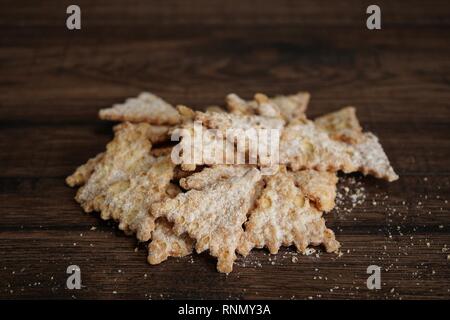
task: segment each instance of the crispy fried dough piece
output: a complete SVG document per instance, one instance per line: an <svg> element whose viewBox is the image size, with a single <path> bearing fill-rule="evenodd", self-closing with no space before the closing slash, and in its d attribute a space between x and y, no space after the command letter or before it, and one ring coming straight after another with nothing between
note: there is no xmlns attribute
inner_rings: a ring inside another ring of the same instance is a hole
<svg viewBox="0 0 450 320"><path fill-rule="evenodd" d="M304 121L296 121L286 126L282 134L280 142L280 159L287 161L292 170L296 171L304 169L314 169L320 171L331 171L335 172L341 170L347 173L357 171L357 166L352 162L351 155L354 150L347 144L335 141L330 138L326 132L317 128L312 121L306 120Z"/></svg>
<svg viewBox="0 0 450 320"><path fill-rule="evenodd" d="M150 153L152 145L149 139L149 131L150 125L145 123L133 124L127 122L114 127L115 137L107 146L103 158L95 167L94 171L87 181L86 184L79 189L75 198L87 213L97 209L94 205L94 199L104 193L109 186L119 181L128 180L130 177L145 171L150 168L155 159Z"/></svg>
<svg viewBox="0 0 450 320"><path fill-rule="evenodd" d="M310 94L307 92L298 92L298 93L291 95L284 96L282 95L269 99L273 104L277 105L283 118L289 122L295 119L301 118L305 118L305 112L309 103L310 98Z"/></svg>
<svg viewBox="0 0 450 320"><path fill-rule="evenodd" d="M355 144L361 141L363 136L361 127L359 121L356 116L356 109L353 107L346 107L340 110L325 115L317 118L314 121L317 127L327 131L332 139L341 141L353 144Z"/></svg>
<svg viewBox="0 0 450 320"><path fill-rule="evenodd" d="M354 157L357 164L358 162L358 171L362 172L365 175L373 175L374 177L384 179L390 182L397 180L399 177L395 172L388 159L377 137L372 132L366 132L359 143L355 145L356 152Z"/></svg>
<svg viewBox="0 0 450 320"><path fill-rule="evenodd" d="M260 171L254 168L241 177L235 177L217 183L204 190L191 190L186 193L179 194L176 198L152 205L152 213L156 216L165 216L169 221L174 223L173 229L178 236L186 232L196 241L196 251L199 253L209 249L211 255L218 258L217 268L219 272L228 273L232 271L233 264L236 257L235 251L243 232L242 226L246 219L247 213L253 204L255 189L261 178Z"/></svg>
<svg viewBox="0 0 450 320"><path fill-rule="evenodd" d="M282 129L284 125L284 120L277 118L273 118L264 116L254 115L243 115L228 113L206 112L207 113L196 111L196 120L201 122L206 128L216 129L220 130L225 133L226 129Z"/></svg>
<svg viewBox="0 0 450 320"><path fill-rule="evenodd" d="M281 117L280 111L278 107L270 101L268 97L263 94L258 93L254 95L254 100L248 101L241 98L233 93L226 96L227 109L230 113L238 115L258 115L268 117Z"/></svg>
<svg viewBox="0 0 450 320"><path fill-rule="evenodd" d="M272 176L267 177L266 186L257 202L256 208L250 212L249 220L245 225L245 232L240 242L238 249L239 254L247 255L253 247L261 248L267 247L272 254L276 254L281 246L289 246L294 244L299 252L304 253L309 245L318 245L323 244L327 252L336 252L340 246L336 240L333 231L326 228L322 213L310 204L309 200L303 192L296 186L292 177L285 169L281 169L278 173Z"/></svg>
<svg viewBox="0 0 450 320"><path fill-rule="evenodd" d="M95 156L95 157L90 159L84 164L78 167L74 173L66 178L66 183L71 187L79 186L84 184L91 175L94 170L96 165L103 159L104 153L100 153Z"/></svg>
<svg viewBox="0 0 450 320"><path fill-rule="evenodd" d="M210 185L216 183L220 181L226 180L232 177L241 177L248 172L251 167L248 165L213 165L215 166L205 168L201 171L193 174L187 177L180 179L179 183L182 188L186 190L190 190L193 189L197 190L201 190Z"/></svg>
<svg viewBox="0 0 450 320"><path fill-rule="evenodd" d="M180 236L176 235L172 229L172 224L168 222L165 218L159 218L156 222L156 227L152 234L152 240L148 247L148 262L153 265L159 264L164 261L169 257L183 257L192 253L194 242L186 233Z"/></svg>
<svg viewBox="0 0 450 320"><path fill-rule="evenodd" d="M208 113L196 112L196 121L200 121L205 127L219 131L225 139L226 143L236 147L236 157L239 157L233 162L219 162L222 163L243 163L246 155L247 154L251 155L250 163L257 163L268 166L272 164L273 159L266 153L272 151L276 147L270 144L279 142L273 140L273 131L278 130L279 135L284 125L284 120L280 118L255 115L241 115L228 113ZM260 150L267 150L259 154L256 152L247 152L252 149L253 151ZM261 139L259 139L261 132L268 135L261 135ZM264 133L261 129L266 129Z"/></svg>
<svg viewBox="0 0 450 320"><path fill-rule="evenodd" d="M223 107L213 105L211 106L207 106L206 108L206 112L211 112L226 113L227 111L222 108Z"/></svg>
<svg viewBox="0 0 450 320"><path fill-rule="evenodd" d="M158 218L155 223L155 229L152 233L152 243L148 246L149 253L148 260L150 264L157 264L165 260L170 256L181 257L189 254L192 252L193 244L193 240L186 235L176 236L172 230L172 225L163 218ZM173 198L182 191L180 189L176 184L169 183L166 190L167 195L171 198ZM84 170L84 179L87 180L94 170ZM130 229L126 229L124 232L131 233ZM129 209L134 211L134 204L133 207ZM145 220L142 226L146 225ZM163 174L164 178L167 175ZM103 155L102 153L97 156Z"/></svg>
<svg viewBox="0 0 450 320"><path fill-rule="evenodd" d="M168 199L169 196L167 192L173 175L175 166L172 162L169 156L161 156L154 161L147 171L131 176L126 180L122 180L110 185L105 192L94 199L95 205L101 212L102 218L106 220L111 218L119 222L119 229L126 231L128 233L136 233L136 237L141 241L146 241L150 239L155 228L155 218L150 213L150 204Z"/></svg>
<svg viewBox="0 0 450 320"><path fill-rule="evenodd" d="M295 184L302 192L314 205L319 211L330 211L335 207L336 190L336 186L338 179L335 173L329 172L321 172L314 170L301 170L303 171L291 172L290 173Z"/></svg>
<svg viewBox="0 0 450 320"><path fill-rule="evenodd" d="M192 122L186 124L181 128L174 131L175 134L180 136L181 140L173 149L173 154L179 158L177 161L180 164L183 171L195 171L198 165L210 165L228 163L234 163L235 159L234 145L224 138L224 137L220 132L208 130L199 123L197 122Z"/></svg>
<svg viewBox="0 0 450 320"><path fill-rule="evenodd" d="M173 129L173 127L171 126L155 125L151 125L149 129L148 128L148 133L150 141L154 144L165 142L170 140L170 136L169 134Z"/></svg>
<svg viewBox="0 0 450 320"><path fill-rule="evenodd" d="M269 117L281 117L288 122L296 118L305 118L304 114L310 99L310 94L306 92L298 92L297 94L284 96L281 95L270 98L264 94L260 93L255 94L254 100L249 101L245 101L235 94L229 94L226 98L228 111L234 114L247 115L259 115Z"/></svg>
<svg viewBox="0 0 450 320"><path fill-rule="evenodd" d="M177 105L176 108L181 117L181 121L182 125L185 124L189 123L193 121L195 117L195 111L192 109L186 106L182 105Z"/></svg>
<svg viewBox="0 0 450 320"><path fill-rule="evenodd" d="M372 133L364 133L359 143L354 145L340 141L332 140L326 131L317 128L313 121L306 120L295 121L287 126L283 132L280 143L280 158L284 160L294 172L303 169L314 169L320 171L330 171L334 172L341 170L346 173L359 171L365 174L371 174L378 178L382 178L389 181L394 181L398 178L391 166L387 157L377 139Z"/></svg>
<svg viewBox="0 0 450 320"><path fill-rule="evenodd" d="M155 95L147 92L142 92L137 98L129 98L122 104L116 104L110 108L99 110L99 118L105 120L119 121L142 122L158 125L172 125L177 124L180 120L180 115L173 106Z"/></svg>

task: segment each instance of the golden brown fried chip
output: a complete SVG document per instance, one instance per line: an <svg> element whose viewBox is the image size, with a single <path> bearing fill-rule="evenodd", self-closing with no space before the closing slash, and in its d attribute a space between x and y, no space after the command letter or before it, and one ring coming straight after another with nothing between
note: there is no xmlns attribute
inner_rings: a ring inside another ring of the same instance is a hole
<svg viewBox="0 0 450 320"><path fill-rule="evenodd" d="M172 229L172 224L163 218L159 218L156 222L156 227L152 234L152 240L148 247L148 262L153 265L159 264L164 261L169 257L182 257L191 254L193 249L194 241L186 234L179 236L174 233Z"/></svg>
<svg viewBox="0 0 450 320"><path fill-rule="evenodd" d="M306 120L302 121L296 121L288 125L283 132L280 143L280 159L284 160L292 170L313 169L320 171L330 171L334 172L341 170L346 173L359 171L365 174L371 174L377 177L392 181L398 178L391 166L387 157L377 139L372 133L364 133L360 142L355 145L331 139L326 131L319 129L312 121Z"/></svg>
<svg viewBox="0 0 450 320"><path fill-rule="evenodd" d="M222 107L213 105L214 106L207 106L206 108L206 112L213 112L226 113L226 109L225 111Z"/></svg>
<svg viewBox="0 0 450 320"><path fill-rule="evenodd" d="M295 171L305 169L315 169L319 171L336 171L341 170L347 173L356 171L357 168L352 161L351 157L353 150L351 147L343 143L332 140L325 131L318 129L312 121L307 120L303 121L297 121L290 124L283 131L280 142L280 158L288 163L291 169Z"/></svg>
<svg viewBox="0 0 450 320"><path fill-rule="evenodd" d="M150 141L154 144L170 141L170 133L173 129L175 127L169 126L155 125L151 125L149 129L148 130L148 136Z"/></svg>
<svg viewBox="0 0 450 320"><path fill-rule="evenodd" d="M336 240L333 231L326 228L322 213L310 204L309 200L303 192L296 186L292 177L285 169L281 169L278 173L272 176L267 177L266 187L262 191L260 198L258 199L256 208L250 212L249 218L245 225L245 232L241 239L238 250L240 254L247 255L253 247L261 248L267 247L272 254L276 254L281 246L286 246L295 245L300 252L304 253L309 245L318 245L323 244L328 252L336 252L340 246Z"/></svg>
<svg viewBox="0 0 450 320"><path fill-rule="evenodd" d="M359 143L354 146L356 150L354 157L355 161L358 165L358 171L362 172L365 175L372 175L378 178L384 179L390 182L397 180L399 177L395 172L388 159L377 137L372 132L366 132Z"/></svg>
<svg viewBox="0 0 450 320"><path fill-rule="evenodd" d="M303 118L310 98L310 94L306 92L300 92L293 95L282 96L282 95L271 98L267 97L265 94L259 93L255 94L253 101L245 101L235 94L229 94L226 99L229 112L242 115L259 115L269 117L280 117L289 122L290 121L297 118Z"/></svg>
<svg viewBox="0 0 450 320"><path fill-rule="evenodd" d="M100 212L103 219L113 219L119 222L119 229L126 231L128 233L136 233L136 237L141 241L146 241L150 239L155 228L155 218L150 213L150 204L165 200L169 198L168 191L174 170L174 165L169 156L161 156L155 160L147 170L135 175L130 176L129 179L120 181L110 185L103 194L95 198L96 206Z"/></svg>
<svg viewBox="0 0 450 320"><path fill-rule="evenodd" d="M281 117L279 108L275 104L271 103L269 98L263 94L259 93L255 94L255 99L251 101L247 101L242 99L236 94L232 93L232 94L227 95L226 100L227 104L227 108L230 113L238 115L257 115L269 117Z"/></svg>
<svg viewBox="0 0 450 320"><path fill-rule="evenodd" d="M251 129L282 129L285 123L282 119L256 115L244 115L229 113L205 112L196 112L196 120L201 122L205 127L212 129L218 129L224 133L228 129L244 129L242 130Z"/></svg>
<svg viewBox="0 0 450 320"><path fill-rule="evenodd" d="M187 177L180 179L179 183L182 188L186 190L190 190L193 189L197 190L201 190L210 185L216 183L220 181L226 180L232 177L241 177L248 172L251 167L247 165L214 165L214 166L205 168L201 171L193 174Z"/></svg>
<svg viewBox="0 0 450 320"><path fill-rule="evenodd" d="M273 158L273 151L278 151L278 141L280 133L285 123L283 119L279 118L254 115L243 115L227 113L208 113L196 112L196 120L203 124L207 128L217 130L225 140L226 144L231 146L231 150L229 154L234 154L236 158L229 161L214 162L217 163L225 163L229 164L233 163L242 164L242 163L261 164L267 166L273 165L273 161L279 162ZM274 134L278 133L277 140L274 140Z"/></svg>
<svg viewBox="0 0 450 320"><path fill-rule="evenodd" d="M271 98L270 101L277 106L280 111L282 117L288 122L292 121L299 118L305 118L305 112L307 108L310 98L310 94L307 92L298 92L297 94L284 96L282 95Z"/></svg>
<svg viewBox="0 0 450 320"><path fill-rule="evenodd" d="M163 218L160 218L155 221L155 229L152 233L152 242L148 247L149 253L148 260L150 264L157 264L165 260L170 256L179 257L187 255L192 252L193 244L193 240L186 235L178 236L173 233L172 229L172 225ZM181 191L179 187L173 183L169 183L166 192L170 198L174 198ZM87 180L94 170L83 170L83 178ZM139 204L139 200L138 203L132 203L129 211L134 211ZM125 233L131 233L131 229L125 228ZM118 198L124 198L124 194L118 194ZM131 201L136 200L136 196L132 194L130 195L135 198L129 200ZM141 219L144 227L146 224L145 219ZM123 206L119 206L117 209L124 210ZM161 191L162 199L166 198ZM117 202L121 199L114 199L112 200ZM137 187L133 189L136 191ZM103 155L102 153L97 156ZM154 168L150 170L151 172Z"/></svg>
<svg viewBox="0 0 450 320"><path fill-rule="evenodd" d="M342 109L332 113L327 114L323 116L316 118L314 121L317 127L327 131L332 139L354 144L359 143L362 139L362 129L358 120L356 116L356 111L354 107L346 107Z"/></svg>
<svg viewBox="0 0 450 320"><path fill-rule="evenodd" d="M94 200L97 196L102 195L109 186L119 181L126 180L130 177L147 170L150 168L155 159L150 153L152 145L149 139L149 131L150 125L145 123L136 124L124 123L115 127L115 137L107 146L106 151L101 161L95 167L94 171L87 181L85 185L80 188L76 196L76 200L80 203L86 212L90 212L94 210Z"/></svg>
<svg viewBox="0 0 450 320"><path fill-rule="evenodd" d="M198 165L210 165L234 162L234 145L225 139L221 133L216 131L208 130L199 123L197 122L190 122L192 123L187 123L181 128L174 131L174 135L179 136L181 141L175 146L172 153L177 164L181 164L182 171L195 171ZM227 155L229 158L227 161Z"/></svg>
<svg viewBox="0 0 450 320"><path fill-rule="evenodd" d="M195 116L195 111L192 109L186 106L182 105L177 105L176 108L181 117L181 124L184 125L184 124L188 124L194 120Z"/></svg>
<svg viewBox="0 0 450 320"><path fill-rule="evenodd" d="M242 226L246 219L247 213L253 204L256 187L262 177L258 169L253 168L241 177L235 177L217 183L204 190L191 190L186 193L182 193L173 199L152 205L152 213L156 216L163 216L175 224L173 229L178 236L186 232L196 241L196 251L200 253L208 249L211 255L218 258L217 270L226 273L231 272L236 256L235 251L243 232Z"/></svg>
<svg viewBox="0 0 450 320"><path fill-rule="evenodd" d="M66 183L71 187L79 186L84 184L91 175L94 170L96 165L103 159L104 153L99 153L98 155L93 158L89 159L86 163L78 167L74 173L66 178Z"/></svg>
<svg viewBox="0 0 450 320"><path fill-rule="evenodd" d="M99 117L104 120L139 122L145 122L157 125L172 125L177 124L180 120L180 115L174 107L165 101L153 94L147 92L143 92L137 98L129 98L122 104L117 104L110 108L99 110Z"/></svg>
<svg viewBox="0 0 450 320"><path fill-rule="evenodd" d="M336 187L338 180L336 173L328 172L322 172L314 170L302 170L295 172L290 172L291 175L295 184L302 192L314 205L319 211L330 211L335 207Z"/></svg>

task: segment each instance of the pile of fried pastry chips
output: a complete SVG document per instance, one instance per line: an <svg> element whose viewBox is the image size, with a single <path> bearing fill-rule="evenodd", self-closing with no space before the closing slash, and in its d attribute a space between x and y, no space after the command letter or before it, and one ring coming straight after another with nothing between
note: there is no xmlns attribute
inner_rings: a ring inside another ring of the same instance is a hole
<svg viewBox="0 0 450 320"><path fill-rule="evenodd" d="M226 96L226 110L216 106L206 108L204 113L182 106L174 107L153 94L143 93L111 108L100 110L99 115L102 119L122 122L114 127L114 137L103 152L90 159L66 179L67 185L79 188L75 198L86 212L98 211L103 219L113 219L119 223L119 228L128 234L135 234L139 241L148 242L148 260L150 264L158 264L170 257L180 257L207 250L218 260L217 266L218 272L231 273L237 253L246 256L254 248L266 248L275 255L282 246L295 246L299 252L305 253L308 247L322 245L327 252L338 252L340 245L332 231L326 227L323 213L334 209L338 170L345 173L360 172L390 181L398 179L375 135L362 130L353 107L347 107L310 121L305 114L310 97L309 93L300 92L295 95L270 97L259 93L249 102L233 94ZM206 129L224 130L256 127L281 130L279 148L281 163L272 175L261 175L261 165L238 165L215 163L184 163L175 165L171 158L171 151L176 145L170 142L170 134L178 128L191 128L194 121L200 121Z"/></svg>

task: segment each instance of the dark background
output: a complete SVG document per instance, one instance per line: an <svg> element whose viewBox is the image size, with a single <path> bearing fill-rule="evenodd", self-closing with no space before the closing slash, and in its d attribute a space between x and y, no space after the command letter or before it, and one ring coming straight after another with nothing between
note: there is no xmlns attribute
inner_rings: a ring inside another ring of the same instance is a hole
<svg viewBox="0 0 450 320"><path fill-rule="evenodd" d="M450 295L449 251L450 131L450 6L448 1L376 1L382 11L382 30L370 31L365 28L367 1L206 1L76 1L82 12L82 30L69 32L65 26L67 1L1 1L0 30L0 298L138 298L281 298L286 299L331 298L448 299ZM155 93L173 104L180 103L196 107L223 103L226 94L232 91L249 99L254 93L285 94L307 89L312 95L308 114L312 117L348 105L355 105L364 128L378 135L401 180L390 184L371 178L354 177L365 187L366 200L347 213L352 204L347 200L325 218L342 244L343 255L298 256L298 263L292 262L293 249L283 249L271 262L265 250L256 251L248 258L239 260L233 273L228 276L215 272L215 260L206 254L180 259L172 259L158 266L147 265L144 244L135 253L136 242L93 214L84 214L74 200L75 190L64 185L64 178L90 157L100 152L111 137L111 124L97 120L97 110L135 95L144 90ZM71 291L65 288L66 269L72 263L81 267L83 289ZM382 266L382 289L371 291L366 288L366 267L372 264Z"/></svg>

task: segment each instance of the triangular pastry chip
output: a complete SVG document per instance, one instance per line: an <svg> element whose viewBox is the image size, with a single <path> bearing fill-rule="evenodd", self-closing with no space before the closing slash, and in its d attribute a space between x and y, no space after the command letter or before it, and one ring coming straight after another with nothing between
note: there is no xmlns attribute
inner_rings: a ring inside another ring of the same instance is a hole
<svg viewBox="0 0 450 320"><path fill-rule="evenodd" d="M153 94L147 92L143 92L137 98L130 98L121 104L117 104L110 108L99 110L99 117L104 120L139 122L145 122L157 125L172 125L177 124L180 120L180 115L174 107L162 99Z"/></svg>
<svg viewBox="0 0 450 320"><path fill-rule="evenodd" d="M302 171L290 172L295 184L314 205L319 211L330 211L335 207L336 187L338 180L335 172L322 172L314 170L300 170Z"/></svg>
<svg viewBox="0 0 450 320"><path fill-rule="evenodd" d="M84 184L91 175L94 170L96 165L103 159L104 153L102 152L93 158L89 159L86 163L80 166L76 169L74 173L66 178L66 183L71 187L80 186Z"/></svg>
<svg viewBox="0 0 450 320"><path fill-rule="evenodd" d="M205 168L201 171L193 174L187 177L180 179L179 183L182 188L186 190L190 190L193 189L197 190L201 190L210 185L216 183L220 181L226 180L232 177L242 177L251 167L247 165L213 165L215 166Z"/></svg>
<svg viewBox="0 0 450 320"><path fill-rule="evenodd" d="M257 115L269 117L281 117L280 111L278 107L274 104L270 102L269 98L263 94L255 94L255 100L247 101L241 98L233 93L226 96L227 109L230 113L240 115Z"/></svg>
<svg viewBox="0 0 450 320"><path fill-rule="evenodd" d="M272 176L266 177L266 186L262 191L261 195L257 202L256 208L251 211L248 220L245 225L245 233L241 239L238 252L244 255L248 254L253 247L260 248L267 247L272 254L276 254L281 246L288 246L295 245L299 252L304 253L309 245L318 245L323 244L328 252L332 252L337 251L340 246L336 240L333 231L325 227L325 222L322 216L322 212L313 207L308 198L295 184L291 175L285 169L281 169L278 173Z"/></svg>
<svg viewBox="0 0 450 320"><path fill-rule="evenodd" d="M310 94L307 92L298 92L298 93L291 95L286 96L282 95L276 96L270 99L273 104L277 105L282 117L289 122L295 119L300 118L304 118L307 107L309 103L310 98Z"/></svg>
<svg viewBox="0 0 450 320"><path fill-rule="evenodd" d="M399 179L391 166L387 157L377 138L371 133L364 133L357 144L352 144L332 139L327 132L317 127L313 121L305 120L292 122L284 130L280 142L280 159L287 163L291 169L295 171L303 169L314 169L320 171L331 171L335 172L341 170L346 173L359 171L365 174L371 174L377 177L392 181Z"/></svg>
<svg viewBox="0 0 450 320"><path fill-rule="evenodd" d="M192 253L194 242L186 233L180 236L176 235L172 229L172 224L168 222L165 218L159 218L156 222L156 227L152 234L152 240L148 246L148 262L153 265L159 264L164 261L169 257L183 257Z"/></svg>
<svg viewBox="0 0 450 320"><path fill-rule="evenodd" d="M151 125L148 129L148 137L150 141L154 144L165 142L170 140L170 133L172 132L173 128L172 126L156 125Z"/></svg>
<svg viewBox="0 0 450 320"><path fill-rule="evenodd" d="M390 182L397 180L399 177L395 172L388 159L377 137L372 132L367 132L363 134L361 141L354 146L356 151L354 155L354 160L358 165L358 171L362 172L365 175L371 175L377 178L385 179Z"/></svg>
<svg viewBox="0 0 450 320"><path fill-rule="evenodd" d="M321 171L336 171L341 170L347 173L355 171L357 169L351 158L353 149L346 144L331 139L326 132L317 128L312 121L306 120L292 122L283 131L280 142L280 159L287 162L294 171L305 169L313 169Z"/></svg>
<svg viewBox="0 0 450 320"><path fill-rule="evenodd" d="M219 106L211 105L213 106L208 106L205 108L206 112L212 112L224 113L228 112L221 107Z"/></svg>
<svg viewBox="0 0 450 320"><path fill-rule="evenodd" d="M199 123L195 122L185 124L182 128L174 130L174 134L178 135L181 141L173 148L173 153L177 158L177 164L181 164L181 168L185 171L194 171L198 165L209 165L229 163L234 163L235 155L235 147L221 134L215 131L208 130ZM198 137L196 132L201 133Z"/></svg>
<svg viewBox="0 0 450 320"><path fill-rule="evenodd" d="M196 241L196 251L200 253L208 249L211 255L218 258L217 270L226 274L231 272L236 258L235 250L243 233L242 225L246 220L247 212L253 207L255 188L261 178L260 171L254 168L241 177L235 177L216 183L203 190L191 190L186 193L182 193L173 199L154 204L151 212L156 216L163 216L175 224L173 229L178 236L186 232Z"/></svg>
<svg viewBox="0 0 450 320"><path fill-rule="evenodd" d="M148 136L150 125L145 123L138 124L124 123L115 127L115 137L107 146L103 158L96 165L94 171L85 184L77 192L76 199L82 206L86 212L90 212L94 210L94 200L97 196L101 196L109 186L117 182L125 180L132 176L145 171L150 168L155 159L150 153L152 146Z"/></svg>
<svg viewBox="0 0 450 320"><path fill-rule="evenodd" d="M260 164L268 166L279 160L274 158L275 154L271 151L278 150L278 144L280 135L285 123L284 119L273 117L269 117L257 115L245 115L226 113L210 113L196 112L196 121L198 121L207 128L211 129L218 130L225 139L226 143L235 146L236 161L231 163L243 163ZM244 161L247 156L250 160ZM254 152L247 152L252 149Z"/></svg>
<svg viewBox="0 0 450 320"><path fill-rule="evenodd" d="M170 256L179 257L187 255L192 252L193 244L193 240L186 235L179 236L175 235L172 229L172 225L167 222L164 218L158 218L155 223L155 227L152 233L152 243L148 246L149 254L148 261L152 264L157 264L165 260ZM87 180L93 172L93 168L88 170L84 169L79 169L70 177L83 177L84 180ZM173 199L180 191L179 187L171 183L167 187L166 194ZM95 157L94 157L87 167L93 167L94 159L101 160L102 153ZM130 208L131 213L135 211L136 206L133 202ZM112 198L117 202L121 200ZM120 210L124 210L123 206L121 206ZM132 232L128 228L126 232ZM147 225L144 220L143 226ZM155 169L150 170L155 173ZM119 195L119 199L124 197ZM162 176L167 176L167 174L163 174ZM129 199L134 201L136 199ZM157 165L153 167L154 169ZM164 199L167 198L163 196ZM121 182L116 183L120 184Z"/></svg>
<svg viewBox="0 0 450 320"><path fill-rule="evenodd" d="M217 129L225 133L227 129L244 129L242 130L251 129L282 129L285 123L285 121L281 119L257 115L244 115L228 113L208 112L198 112L197 110L195 120L199 121L206 127L212 129Z"/></svg>
<svg viewBox="0 0 450 320"><path fill-rule="evenodd" d="M154 161L148 170L132 176L125 180L122 180L111 185L107 189L103 194L97 197L94 201L99 203L96 206L100 212L103 219L113 219L119 222L119 229L126 231L128 233L136 233L136 237L141 241L146 241L150 239L155 228L155 218L150 213L150 207L153 203L165 200L169 198L167 191L174 172L174 165L169 156L161 156Z"/></svg>
<svg viewBox="0 0 450 320"><path fill-rule="evenodd" d="M363 136L361 127L359 121L356 116L356 111L354 107L346 107L340 110L325 115L317 118L314 121L316 126L328 132L331 138L335 140L339 140L348 143L355 144L361 141Z"/></svg>
<svg viewBox="0 0 450 320"><path fill-rule="evenodd" d="M296 94L284 96L282 95L270 98L260 92L254 95L254 100L248 101L242 99L235 94L230 94L226 96L227 108L231 113L245 115L259 115L269 117L281 117L287 121L290 121L296 118L303 118L310 98L310 94L306 92L300 92Z"/></svg>

